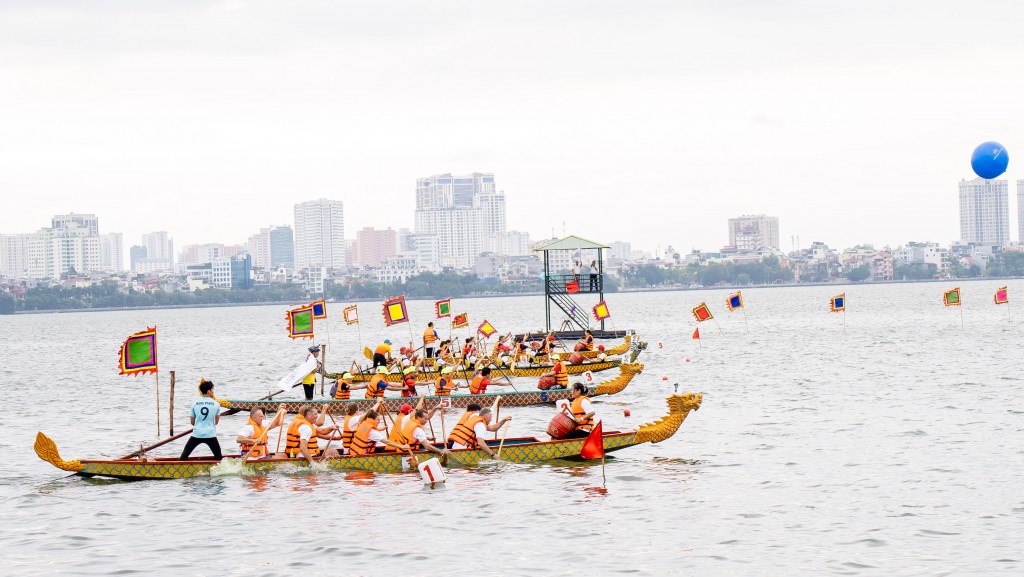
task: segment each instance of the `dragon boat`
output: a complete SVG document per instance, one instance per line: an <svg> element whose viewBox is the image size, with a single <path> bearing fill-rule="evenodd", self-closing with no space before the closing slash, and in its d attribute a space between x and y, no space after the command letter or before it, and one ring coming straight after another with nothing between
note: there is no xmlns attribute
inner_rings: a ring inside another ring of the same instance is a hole
<svg viewBox="0 0 1024 577"><path fill-rule="evenodd" d="M606 348L602 351L597 349L588 351L569 351L552 353L552 357L564 360L567 360L574 352L578 352L586 359L593 359L599 357L602 352L607 356L623 355L633 349L640 351L646 349L647 343L643 341L634 340L634 335L630 334L624 337L623 343L613 347ZM639 351L633 356L633 360L639 355Z"/></svg>
<svg viewBox="0 0 1024 577"><path fill-rule="evenodd" d="M552 404L561 399L571 399L570 389L551 389L547 390L530 390L477 394L454 394L447 396L425 396L426 406L432 406L446 399L456 408L464 408L473 402L488 407L497 396L501 397L501 407L514 407L547 404ZM311 401L292 399L270 400L250 400L222 399L218 401L224 407L236 410L247 410L257 407L263 408L268 414L275 412L281 407L292 413L298 412L301 408L312 405L318 408L326 406L331 413L341 413L349 403L357 403L362 411L368 409L380 399L353 398L346 400L325 399L320 401ZM615 394L624 390L634 377L643 371L644 365L637 363L619 364L620 374L614 378L589 387L591 397ZM390 411L398 411L402 405L416 399L407 397L384 397L384 407ZM503 385L497 382L493 385Z"/></svg>
<svg viewBox="0 0 1024 577"><path fill-rule="evenodd" d="M40 431L33 446L36 454L59 469L84 477L108 477L127 480L162 479L180 479L207 475L220 463L211 457L182 460L175 458L125 459L109 460L90 459L66 461L61 458L55 442ZM656 443L672 437L678 430L690 412L699 408L702 402L702 395L693 393L671 395L667 400L669 411L666 416L631 431L604 431L603 436L604 451L609 453L647 442ZM505 439L501 445L501 460L517 463L533 463L551 460L578 458L585 439L544 440L534 437ZM386 452L360 456L343 456L320 461L325 469L370 471L382 473L401 472L411 466L409 453ZM302 458L282 458L272 457L243 463L245 470L253 474L263 474L282 467L308 466L309 462ZM479 449L451 450L449 464L471 467L488 458L486 453ZM434 457L433 453L422 451L411 455L419 463ZM487 444L497 450L500 442L488 440ZM224 458L239 460L241 456L233 455Z"/></svg>
<svg viewBox="0 0 1024 577"><path fill-rule="evenodd" d="M621 358L593 361L576 364L565 363L568 375L577 375L588 371L596 373L617 367L623 362ZM503 373L511 378L528 377L538 377L551 370L551 365L532 365L523 367L515 366L499 367L498 379ZM375 373L368 369L358 373L353 372L353 382L368 382ZM419 370L419 374L425 378L432 379L439 375L437 367L424 367ZM454 377L472 378L474 368L455 368ZM387 382L398 383L403 379L400 372L391 372L384 376ZM479 366L495 366L489 359L485 359ZM629 362L636 361L632 357Z"/></svg>

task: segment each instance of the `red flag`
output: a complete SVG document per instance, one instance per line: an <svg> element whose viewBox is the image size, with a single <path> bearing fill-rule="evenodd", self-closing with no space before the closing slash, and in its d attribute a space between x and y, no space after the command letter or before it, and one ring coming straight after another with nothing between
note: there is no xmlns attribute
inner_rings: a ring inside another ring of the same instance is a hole
<svg viewBox="0 0 1024 577"><path fill-rule="evenodd" d="M700 327L696 328L692 335L692 339L695 339L699 340L700 338L699 332L699 328Z"/></svg>
<svg viewBox="0 0 1024 577"><path fill-rule="evenodd" d="M582 447L580 455L582 459L590 459L603 458L604 454L602 428L602 423L598 422L586 439Z"/></svg>
<svg viewBox="0 0 1024 577"><path fill-rule="evenodd" d="M579 283L574 280L569 282L565 284L566 290L569 294L574 294L580 292Z"/></svg>

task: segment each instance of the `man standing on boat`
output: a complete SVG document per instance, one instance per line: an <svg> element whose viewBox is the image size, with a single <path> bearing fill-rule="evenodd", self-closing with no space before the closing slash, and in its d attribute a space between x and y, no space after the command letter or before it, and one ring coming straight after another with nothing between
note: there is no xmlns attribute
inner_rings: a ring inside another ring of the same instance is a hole
<svg viewBox="0 0 1024 577"><path fill-rule="evenodd" d="M385 338L384 342L377 346L374 352L372 369L375 369L379 366L383 366L387 367L391 361L391 341Z"/></svg>
<svg viewBox="0 0 1024 577"><path fill-rule="evenodd" d="M304 377L301 382L303 386L304 394L306 400L312 400L314 394L316 379L317 375L323 373L323 366L319 356L321 350L319 345L314 345L309 348L309 355L316 359L317 365L316 369Z"/></svg>
<svg viewBox="0 0 1024 577"><path fill-rule="evenodd" d="M439 339L437 331L434 328L434 322L429 322L423 336L424 349L426 358L433 358L434 356L435 345Z"/></svg>
<svg viewBox="0 0 1024 577"><path fill-rule="evenodd" d="M205 444L211 451L215 459L219 461L222 457L221 449L217 438L216 427L219 422L221 408L214 395L214 384L210 381L203 379L198 387L202 397L193 403L190 412L190 420L193 427L193 431L180 456L180 460L188 459L193 450L201 444Z"/></svg>

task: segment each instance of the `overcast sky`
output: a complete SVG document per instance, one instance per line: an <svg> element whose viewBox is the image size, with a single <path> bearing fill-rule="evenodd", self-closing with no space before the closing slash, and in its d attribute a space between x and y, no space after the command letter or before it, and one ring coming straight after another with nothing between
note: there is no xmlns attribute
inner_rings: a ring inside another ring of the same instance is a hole
<svg viewBox="0 0 1024 577"><path fill-rule="evenodd" d="M7 1L0 6L0 233L30 232L47 225L53 213L90 212L100 216L101 232L124 232L126 248L147 231L169 230L177 246L205 242L239 243L270 224L292 224L294 203L322 197L344 200L347 237L363 226L413 227L415 178L443 172L492 172L507 195L509 229L528 231L535 240L565 231L600 241L628 240L637 248L717 249L727 243L727 217L761 213L779 216L783 248L798 234L802 247L817 239L835 247L931 240L946 243L959 237L957 182L971 177L970 151L984 140L999 140L1010 152L1011 237L1017 240L1015 179L1024 177L1024 114L1024 2L625 1L461 2L405 1L344 2L142 1Z"/></svg>

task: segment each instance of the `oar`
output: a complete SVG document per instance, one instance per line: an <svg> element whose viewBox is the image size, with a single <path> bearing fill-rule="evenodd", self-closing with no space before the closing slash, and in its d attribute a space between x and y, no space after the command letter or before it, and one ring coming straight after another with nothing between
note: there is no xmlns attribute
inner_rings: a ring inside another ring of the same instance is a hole
<svg viewBox="0 0 1024 577"><path fill-rule="evenodd" d="M281 417L281 422L279 426L283 429L284 425L284 420L282 412L284 409L282 405L278 410L278 413L270 423L272 426L279 416ZM269 432L274 427L267 427L253 445L254 448L260 441L265 436L269 436ZM243 458L243 462L247 463L257 459L250 458L249 454L252 452L251 450ZM279 445L280 443L280 435L279 437Z"/></svg>
<svg viewBox="0 0 1024 577"><path fill-rule="evenodd" d="M326 458L327 454L327 450L330 446L331 442L335 439L333 435L329 439L322 452L321 457L318 462L323 462ZM324 404L323 407L324 411L331 420L334 425L337 426L337 423L333 416L329 410L327 404ZM316 433L315 429L315 425L313 425L314 429L314 434ZM342 432L339 427L338 432L340 433Z"/></svg>
<svg viewBox="0 0 1024 577"><path fill-rule="evenodd" d="M146 447L142 447L138 450L124 456L119 459L129 459L148 451L166 444L173 441L181 438L192 433L194 429L191 428L180 433ZM222 416L236 414L243 409L234 408L222 413ZM277 395L286 391L283 389L257 400L268 400ZM290 388L296 388L301 383L297 383Z"/></svg>
<svg viewBox="0 0 1024 577"><path fill-rule="evenodd" d="M499 445L499 448L496 454L497 459L500 459L501 452L507 433L511 421L506 422L503 433L501 441Z"/></svg>

